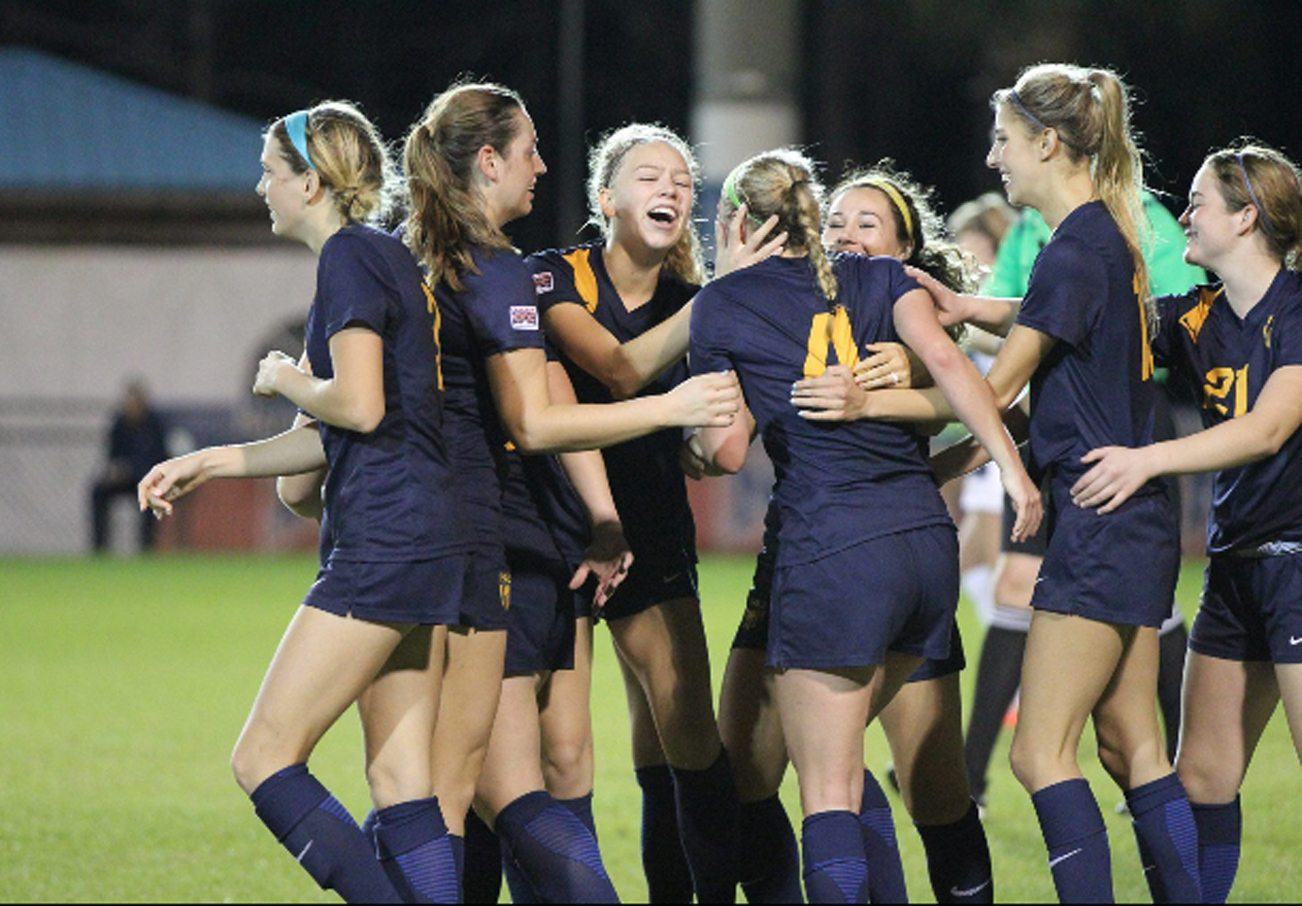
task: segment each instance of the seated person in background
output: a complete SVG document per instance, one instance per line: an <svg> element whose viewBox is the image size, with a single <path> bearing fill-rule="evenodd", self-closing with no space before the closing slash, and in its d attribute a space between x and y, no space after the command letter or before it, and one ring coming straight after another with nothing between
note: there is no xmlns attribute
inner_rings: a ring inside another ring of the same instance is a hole
<svg viewBox="0 0 1302 906"><path fill-rule="evenodd" d="M125 496L134 500L138 483L149 471L153 464L167 458L164 426L156 413L151 409L146 387L141 379L133 379L127 383L122 401L114 416L108 438L108 460L105 468L93 485L91 496L92 547L98 554L109 547L109 507L114 497ZM140 514L140 547L142 551L152 550L154 541L155 520L150 512Z"/></svg>

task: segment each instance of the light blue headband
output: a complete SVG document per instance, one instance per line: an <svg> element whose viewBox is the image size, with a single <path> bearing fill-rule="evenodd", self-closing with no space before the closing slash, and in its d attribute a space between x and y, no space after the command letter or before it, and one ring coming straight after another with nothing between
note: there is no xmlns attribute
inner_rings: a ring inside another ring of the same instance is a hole
<svg viewBox="0 0 1302 906"><path fill-rule="evenodd" d="M309 116L308 110L300 110L285 117L284 121L287 133L292 145L311 169L316 169L308 150L306 132Z"/></svg>

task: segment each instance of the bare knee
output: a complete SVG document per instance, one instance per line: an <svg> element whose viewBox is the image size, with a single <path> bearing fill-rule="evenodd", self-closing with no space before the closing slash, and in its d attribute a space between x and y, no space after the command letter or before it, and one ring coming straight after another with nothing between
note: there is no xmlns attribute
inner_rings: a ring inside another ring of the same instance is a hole
<svg viewBox="0 0 1302 906"><path fill-rule="evenodd" d="M550 741L543 748L542 768L547 790L556 798L575 798L591 791L594 766L592 741L590 737Z"/></svg>
<svg viewBox="0 0 1302 906"><path fill-rule="evenodd" d="M1019 732L1015 734L1010 750L1010 766L1015 777L1028 792L1035 792L1047 786L1079 775L1079 769L1074 759L1065 758L1061 752L1034 740Z"/></svg>
<svg viewBox="0 0 1302 906"><path fill-rule="evenodd" d="M381 808L400 803L429 797L432 793L432 785L428 769L429 759L427 754L423 756L417 753L401 753L391 756L387 755L372 759L366 767L366 776L372 800L376 806Z"/></svg>
<svg viewBox="0 0 1302 906"><path fill-rule="evenodd" d="M1190 752L1182 748L1177 759L1176 771L1191 801L1204 804L1223 803L1231 801L1238 795L1243 777L1243 771L1225 759L1207 757L1207 753Z"/></svg>
<svg viewBox="0 0 1302 906"><path fill-rule="evenodd" d="M306 762L308 753L300 747L286 746L273 736L247 726L233 749L230 761L232 771L237 784L249 795L264 781L277 772L292 765Z"/></svg>

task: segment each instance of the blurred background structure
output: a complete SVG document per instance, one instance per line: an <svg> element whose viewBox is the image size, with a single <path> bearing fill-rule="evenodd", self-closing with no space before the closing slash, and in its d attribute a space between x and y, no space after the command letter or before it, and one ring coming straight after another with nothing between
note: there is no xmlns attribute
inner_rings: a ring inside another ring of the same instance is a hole
<svg viewBox="0 0 1302 906"><path fill-rule="evenodd" d="M744 156L775 144L801 143L837 175L844 164L892 157L936 190L946 211L997 185L983 165L990 119L988 97L1030 63L1058 59L1119 69L1137 91L1136 121L1151 157L1148 181L1174 211L1206 150L1250 133L1297 156L1302 132L1301 4L1293 0L1022 0L985 4L914 0L724 0L503 2L381 0L0 0L0 553L81 551L90 543L90 485L104 470L105 438L121 388L130 375L146 380L173 449L269 433L289 421L283 409L254 405L248 391L257 361L270 347L296 354L314 277L310 253L271 236L264 205L253 192L263 123L328 97L358 101L390 139L398 140L434 95L460 73L495 79L520 90L529 105L551 173L540 182L534 215L509 228L522 250L572 243L585 219L585 147L603 131L633 119L664 122L699 143L706 179L698 217L708 218L725 172ZM276 511L269 486L231 483L163 532L163 546L270 548L310 544L311 533ZM698 487L702 547L749 547L770 481L759 456L752 473Z"/></svg>

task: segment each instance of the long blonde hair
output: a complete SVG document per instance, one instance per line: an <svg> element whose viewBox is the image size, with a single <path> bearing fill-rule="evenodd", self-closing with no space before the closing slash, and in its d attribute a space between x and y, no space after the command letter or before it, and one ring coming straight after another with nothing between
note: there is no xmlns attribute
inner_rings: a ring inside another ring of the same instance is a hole
<svg viewBox="0 0 1302 906"><path fill-rule="evenodd" d="M753 223L762 223L775 214L779 218L773 233L787 232L788 237L785 247L789 251L806 253L818 285L830 308L834 304L838 291L836 276L821 241L824 189L817 176L814 162L796 149L784 148L761 153L739 164L724 181L723 213L730 213L745 204Z"/></svg>
<svg viewBox="0 0 1302 906"><path fill-rule="evenodd" d="M315 169L323 186L330 190L337 210L347 222L381 221L385 218L402 195L402 185L388 150L376 128L354 103L346 101L325 101L308 109L305 127L307 152L311 160L305 160L290 140L285 118L276 119L267 130L276 140L280 154L297 175Z"/></svg>
<svg viewBox="0 0 1302 906"><path fill-rule="evenodd" d="M1055 129L1072 160L1088 159L1095 189L1117 225L1130 252L1136 275L1136 289L1152 324L1156 321L1151 305L1148 268L1142 252L1150 231L1142 205L1143 159L1131 128L1129 90L1120 77L1109 69L1088 69L1069 64L1047 63L1023 69L1014 87L996 92L991 104L1002 105L1036 132L1048 128Z"/></svg>
<svg viewBox="0 0 1302 906"><path fill-rule="evenodd" d="M525 109L521 97L510 89L493 83L457 82L436 97L406 137L403 159L411 208L406 223L406 242L426 269L432 286L444 281L454 292L463 289L462 274L477 271L472 254L475 248L510 250L512 246L503 232L483 212L473 184L473 174L479 149L487 144L503 155L519 130L517 114Z"/></svg>
<svg viewBox="0 0 1302 906"><path fill-rule="evenodd" d="M608 235L609 223L601 208L599 197L601 191L611 186L627 154L636 146L652 142L661 142L670 146L683 158L691 174L694 198L700 182L700 167L693 151L688 143L670 128L657 124L630 123L606 133L590 151L588 161L589 172L587 190L590 217L588 223ZM690 219L683 227L682 234L665 259L665 268L689 284L703 284L706 278L700 241Z"/></svg>

